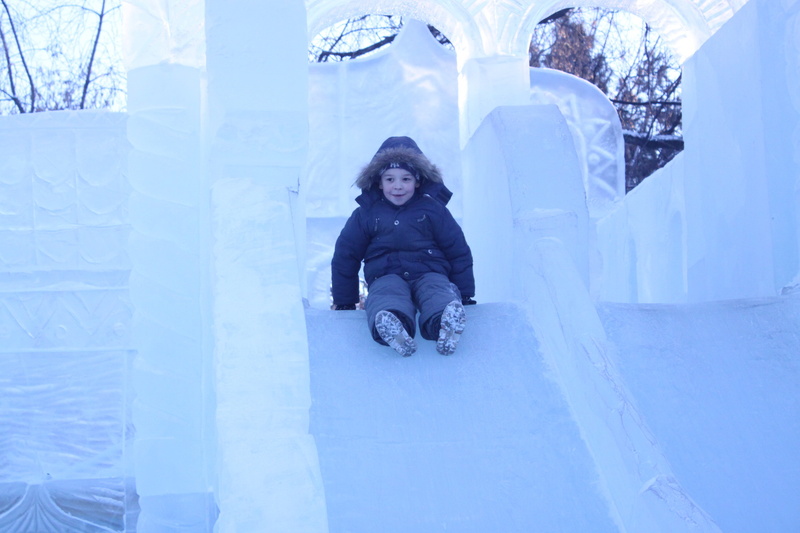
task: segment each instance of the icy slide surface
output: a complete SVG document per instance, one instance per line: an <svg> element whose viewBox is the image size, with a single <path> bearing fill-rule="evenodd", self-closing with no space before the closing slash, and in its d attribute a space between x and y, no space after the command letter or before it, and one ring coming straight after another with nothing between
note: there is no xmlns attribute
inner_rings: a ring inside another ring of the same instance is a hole
<svg viewBox="0 0 800 533"><path fill-rule="evenodd" d="M468 328L454 357L443 357L436 352L433 342L420 339L418 353L405 359L370 339L363 311L335 312L311 309L307 311L312 398L311 431L316 441L325 492L330 532L458 532L618 531L609 517L607 503L597 488L597 472L557 384L550 377L523 311L513 304L483 304L468 308Z"/></svg>
<svg viewBox="0 0 800 533"><path fill-rule="evenodd" d="M800 530L800 509L797 498L800 487L800 365L800 294L791 297L731 301L680 306L603 304L598 310L617 358L619 370L681 484L726 533L762 531L788 532Z"/></svg>

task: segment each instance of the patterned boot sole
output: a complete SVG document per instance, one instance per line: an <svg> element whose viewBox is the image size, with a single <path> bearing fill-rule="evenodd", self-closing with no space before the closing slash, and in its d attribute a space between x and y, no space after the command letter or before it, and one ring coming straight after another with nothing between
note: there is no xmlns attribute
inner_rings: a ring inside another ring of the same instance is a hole
<svg viewBox="0 0 800 533"><path fill-rule="evenodd" d="M461 302L454 300L446 306L442 314L439 334L436 346L437 351L441 354L446 355L450 355L454 353L461 335L465 329L466 319L465 311Z"/></svg>
<svg viewBox="0 0 800 533"><path fill-rule="evenodd" d="M416 342L408 334L404 328L401 321L392 313L387 311L381 311L376 315L375 324L376 330L382 339L392 348L398 353L404 357L411 356L417 349Z"/></svg>

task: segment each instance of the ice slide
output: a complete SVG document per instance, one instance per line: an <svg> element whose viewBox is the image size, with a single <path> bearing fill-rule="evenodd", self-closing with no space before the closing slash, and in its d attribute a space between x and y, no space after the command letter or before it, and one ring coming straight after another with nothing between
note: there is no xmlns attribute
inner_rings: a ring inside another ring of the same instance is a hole
<svg viewBox="0 0 800 533"><path fill-rule="evenodd" d="M800 522L795 496L800 490L800 460L794 452L800 444L799 404L796 393L800 385L800 297L731 301L688 306L602 304L596 307L572 285L578 273L568 267L566 252L555 241L545 240L531 247L531 283L524 294L537 297L535 304L497 303L468 307L468 326L456 355L439 356L432 342L421 341L417 354L406 359L371 341L362 311L340 312L307 309L312 401L310 431L316 442L330 532L412 531L417 532L564 532L793 531Z"/></svg>
<svg viewBox="0 0 800 533"><path fill-rule="evenodd" d="M312 392L311 432L316 440L331 532L442 532L617 531L597 486L597 472L559 387L546 366L523 309L513 304L487 304L468 308L469 329L454 357L439 356L432 342L421 341L414 357L400 359L395 352L372 341L367 331L363 311L337 312L309 310L307 314Z"/></svg>
<svg viewBox="0 0 800 533"><path fill-rule="evenodd" d="M490 276L484 260L481 294L491 294L496 302L468 308L468 328L454 357L442 357L426 341L411 359L403 359L370 340L362 313L307 309L312 399L310 432L316 443L330 532L404 531L647 532L792 531L800 522L800 513L790 496L800 492L800 461L793 452L800 444L800 408L795 391L800 387L800 299L795 297L676 306L597 305L587 292L586 218L576 172L570 172L569 144L545 146L535 154L521 148L527 138L563 139L563 120L546 108L496 109L473 136L481 151L474 161L466 148L467 174L493 172L494 183L508 183L507 191L481 191L481 204L471 202L469 182L465 183L465 204L479 220L493 220L507 240L472 229L475 257L492 257ZM508 220L497 219L503 200L512 201Z"/></svg>
<svg viewBox="0 0 800 533"><path fill-rule="evenodd" d="M602 324L565 247L558 240L545 238L521 247L521 263L528 265L517 303L480 304L469 309L468 326L456 355L442 358L430 343L422 342L419 352L407 360L373 342L365 328L363 313L307 310L312 404L310 432L316 442L330 532L388 531L525 531L584 531L716 532L720 529L680 485L643 420L609 352Z"/></svg>

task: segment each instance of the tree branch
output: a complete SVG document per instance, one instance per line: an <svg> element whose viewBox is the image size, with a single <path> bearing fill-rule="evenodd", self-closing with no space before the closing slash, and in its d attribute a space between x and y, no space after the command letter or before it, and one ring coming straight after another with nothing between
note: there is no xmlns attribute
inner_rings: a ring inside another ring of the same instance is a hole
<svg viewBox="0 0 800 533"><path fill-rule="evenodd" d="M547 24L555 21L560 18L567 16L570 12L574 10L574 8L566 8L558 11L545 18L538 22L538 24Z"/></svg>
<svg viewBox="0 0 800 533"><path fill-rule="evenodd" d="M103 0L100 11L97 15L99 19L95 39L94 39L85 77L79 109L84 109L86 97L91 79L91 75L93 63L101 33L105 12L105 8L106 0Z"/></svg>
<svg viewBox="0 0 800 533"><path fill-rule="evenodd" d="M6 98L0 99L0 101L12 101L17 107L20 111L20 113L25 113L24 107L23 107L21 102L18 97L9 93L9 92L4 89L0 89L0 93L9 96Z"/></svg>
<svg viewBox="0 0 800 533"><path fill-rule="evenodd" d="M336 52L328 50L321 53L319 57L319 62L327 61L328 57L333 56L352 59L363 55L378 49L390 43L395 39L396 35L390 35L367 47L358 50L347 52Z"/></svg>
<svg viewBox="0 0 800 533"><path fill-rule="evenodd" d="M2 3L8 17L12 33L20 55L20 58L29 81L31 98L30 105L30 112L33 112L35 108L36 91L32 76L26 62L24 53L20 44L17 32L8 6L5 0L0 0Z"/></svg>
<svg viewBox="0 0 800 533"><path fill-rule="evenodd" d="M6 61L10 87L11 92L9 93L3 89L2 92L8 95L11 101L13 101L20 113L25 113L25 109L17 95L14 80L14 75L12 67L8 48L4 33L2 29L2 25L0 25L0 41L2 41L3 48Z"/></svg>
<svg viewBox="0 0 800 533"><path fill-rule="evenodd" d="M684 149L684 141L682 137L673 135L659 135L651 136L631 131L623 131L624 143L639 147L656 148L664 148L679 151Z"/></svg>
<svg viewBox="0 0 800 533"><path fill-rule="evenodd" d="M663 101L659 100L642 102L636 101L632 101L616 99L610 99L611 103L622 105L642 106L657 105L668 105L681 106L683 102L679 101Z"/></svg>

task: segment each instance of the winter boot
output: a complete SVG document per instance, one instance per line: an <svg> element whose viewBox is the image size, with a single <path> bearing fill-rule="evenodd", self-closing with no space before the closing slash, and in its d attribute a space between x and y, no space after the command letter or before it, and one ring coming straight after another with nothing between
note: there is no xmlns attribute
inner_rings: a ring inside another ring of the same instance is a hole
<svg viewBox="0 0 800 533"><path fill-rule="evenodd" d="M464 307L460 301L454 300L447 305L444 310L441 317L439 336L436 344L436 348L438 352L444 355L451 355L455 351L461 334L464 330L466 321L466 317Z"/></svg>
<svg viewBox="0 0 800 533"><path fill-rule="evenodd" d="M412 337L410 337L399 318L392 313L384 310L377 313L375 320L375 327L380 337L392 348L404 357L410 356L416 351L417 347L416 343Z"/></svg>

